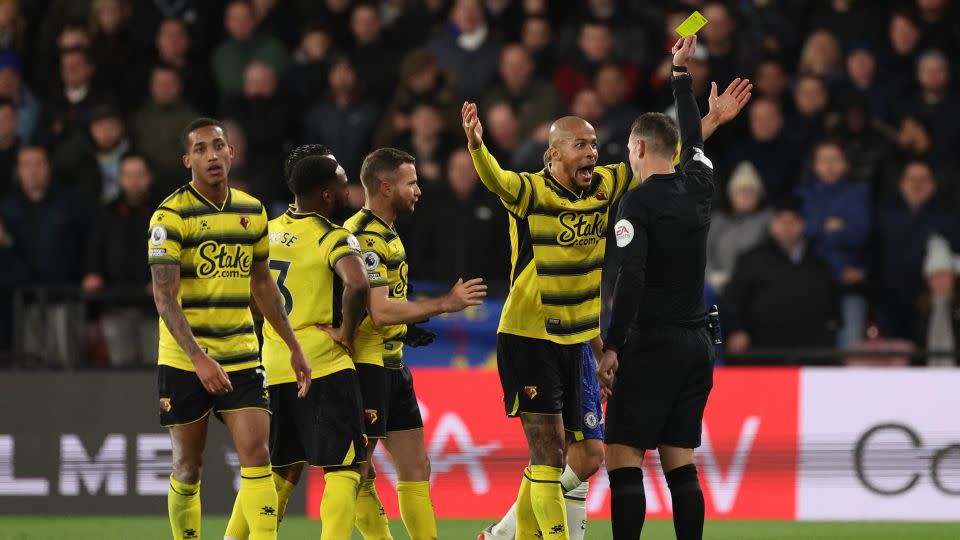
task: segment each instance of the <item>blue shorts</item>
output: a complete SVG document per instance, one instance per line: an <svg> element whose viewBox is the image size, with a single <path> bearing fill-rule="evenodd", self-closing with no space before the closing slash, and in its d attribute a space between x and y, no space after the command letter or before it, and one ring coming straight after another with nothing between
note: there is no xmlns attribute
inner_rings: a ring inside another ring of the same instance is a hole
<svg viewBox="0 0 960 540"><path fill-rule="evenodd" d="M583 343L583 376L581 402L582 426L582 439L604 439L604 431L601 389L596 371L597 364L592 349L588 343Z"/></svg>

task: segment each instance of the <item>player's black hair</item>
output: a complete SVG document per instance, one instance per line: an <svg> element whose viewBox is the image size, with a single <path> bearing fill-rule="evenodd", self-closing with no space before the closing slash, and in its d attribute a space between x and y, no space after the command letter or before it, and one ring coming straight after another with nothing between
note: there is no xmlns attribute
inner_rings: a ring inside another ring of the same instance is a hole
<svg viewBox="0 0 960 540"><path fill-rule="evenodd" d="M393 148L382 148L372 152L366 156L361 167L360 178L363 185L368 193L372 193L376 192L380 182L385 180L385 176L394 172L402 165L407 164L415 164L416 160L413 156L404 151Z"/></svg>
<svg viewBox="0 0 960 540"><path fill-rule="evenodd" d="M218 127L225 131L223 123L216 119L205 117L197 118L190 122L184 129L181 134L181 147L186 148L189 142L189 137L190 133L202 128L211 126Z"/></svg>
<svg viewBox="0 0 960 540"><path fill-rule="evenodd" d="M289 181L293 172L295 165L301 160L309 156L329 156L334 154L330 148L322 144L305 144L297 147L292 150L285 160L283 169L285 181Z"/></svg>
<svg viewBox="0 0 960 540"><path fill-rule="evenodd" d="M297 196L302 196L327 187L337 179L337 173L339 165L334 159L320 155L310 155L296 162L287 183L292 193Z"/></svg>

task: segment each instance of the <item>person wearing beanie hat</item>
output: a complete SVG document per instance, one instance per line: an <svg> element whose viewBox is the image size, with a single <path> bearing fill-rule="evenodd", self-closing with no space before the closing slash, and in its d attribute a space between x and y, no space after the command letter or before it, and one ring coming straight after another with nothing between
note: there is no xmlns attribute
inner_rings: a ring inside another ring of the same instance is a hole
<svg viewBox="0 0 960 540"><path fill-rule="evenodd" d="M917 337L925 342L928 353L942 353L929 355L926 364L930 366L949 367L957 365L958 355L957 345L960 340L960 300L957 296L956 280L960 265L960 256L953 253L947 240L939 235L932 235L927 242L927 253L923 266L928 292L921 301L921 321L926 330ZM951 350L953 354L942 354Z"/></svg>
<svg viewBox="0 0 960 540"><path fill-rule="evenodd" d="M757 170L750 162L746 161L737 164L726 188L731 210L727 211L718 211L714 213L707 241L707 279L715 290L720 294L729 279L735 262L738 256L760 243L766 235L772 212L763 208L764 186Z"/></svg>

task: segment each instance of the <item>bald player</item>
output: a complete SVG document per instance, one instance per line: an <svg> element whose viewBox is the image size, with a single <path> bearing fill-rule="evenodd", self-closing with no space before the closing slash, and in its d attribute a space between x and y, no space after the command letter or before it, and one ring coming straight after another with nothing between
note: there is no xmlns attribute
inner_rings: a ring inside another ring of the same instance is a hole
<svg viewBox="0 0 960 540"><path fill-rule="evenodd" d="M508 212L511 249L510 290L499 323L497 341L498 369L504 396L505 413L510 417L519 417L528 443L530 463L521 482L513 523L509 513L504 521L481 532L480 539L582 539L586 521L585 505L586 481L603 463L600 392L594 371L603 347L599 331L601 270L603 265L609 208L627 191L638 185L626 163L597 166L597 139L594 127L580 117L567 116L556 120L551 127L544 169L536 173L505 171L482 143L483 130L475 103L463 103L462 119L470 153L483 184L500 198ZM705 138L736 116L745 104L750 82L735 79L721 96L712 88L709 113L701 121ZM585 395L585 387L596 390Z"/></svg>

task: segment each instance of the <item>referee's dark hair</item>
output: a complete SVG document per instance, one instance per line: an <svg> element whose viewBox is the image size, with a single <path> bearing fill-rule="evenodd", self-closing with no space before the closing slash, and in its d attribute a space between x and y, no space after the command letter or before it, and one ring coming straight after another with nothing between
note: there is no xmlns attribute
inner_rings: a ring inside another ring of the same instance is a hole
<svg viewBox="0 0 960 540"><path fill-rule="evenodd" d="M304 144L293 149L287 157L283 166L285 180L289 181L293 172L294 167L299 161L309 156L329 156L333 155L331 149L321 144Z"/></svg>
<svg viewBox="0 0 960 540"><path fill-rule="evenodd" d="M223 123L216 119L205 117L201 117L193 120L185 127L181 134L181 146L186 149L189 142L189 135L196 130L206 127L212 126L217 127L226 132Z"/></svg>
<svg viewBox="0 0 960 540"><path fill-rule="evenodd" d="M318 154L305 157L295 164L287 183L292 193L297 196L303 196L327 187L337 179L337 172L340 165L333 159Z"/></svg>
<svg viewBox="0 0 960 540"><path fill-rule="evenodd" d="M376 193L379 187L379 182L392 180L386 177L393 173L403 164L415 164L416 160L413 156L401 150L393 148L381 148L367 155L363 162L360 173L360 180L368 194Z"/></svg>
<svg viewBox="0 0 960 540"><path fill-rule="evenodd" d="M676 151L679 140L679 130L674 120L663 113L652 112L643 114L635 120L631 128L631 138L638 138L643 139L647 146L649 152L665 157L672 157Z"/></svg>

